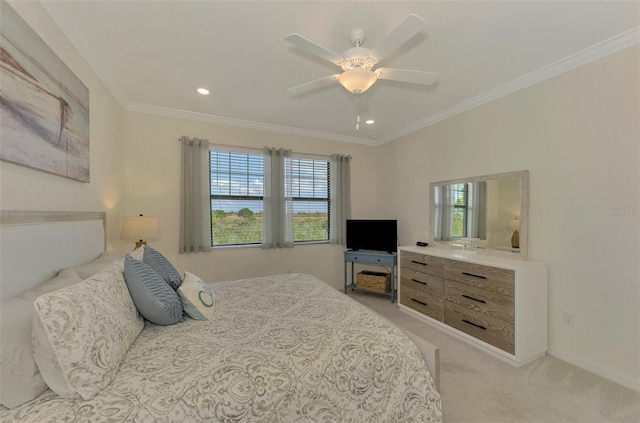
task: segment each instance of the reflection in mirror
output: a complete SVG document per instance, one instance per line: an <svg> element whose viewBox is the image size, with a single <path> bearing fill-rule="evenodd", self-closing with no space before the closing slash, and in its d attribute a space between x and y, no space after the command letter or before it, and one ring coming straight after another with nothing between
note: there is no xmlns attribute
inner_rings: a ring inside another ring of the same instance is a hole
<svg viewBox="0 0 640 423"><path fill-rule="evenodd" d="M485 240L487 232L486 221L487 201L486 182L465 183L446 185L446 184L434 186L434 200L435 204L434 219L434 241L450 241L461 238L471 238Z"/></svg>
<svg viewBox="0 0 640 423"><path fill-rule="evenodd" d="M430 224L430 237L432 241L465 248L477 248L488 253L505 252L510 256L516 254L521 258L526 258L527 254L528 188L528 170L456 180L431 183L430 207L432 218Z"/></svg>

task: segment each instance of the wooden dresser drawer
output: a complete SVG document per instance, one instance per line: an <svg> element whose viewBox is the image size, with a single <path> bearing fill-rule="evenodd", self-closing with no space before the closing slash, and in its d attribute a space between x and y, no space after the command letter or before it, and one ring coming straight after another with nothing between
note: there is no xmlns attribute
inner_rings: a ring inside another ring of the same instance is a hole
<svg viewBox="0 0 640 423"><path fill-rule="evenodd" d="M445 265L446 259L409 252L402 252L401 257L401 267L411 269L423 273L440 277L445 277Z"/></svg>
<svg viewBox="0 0 640 423"><path fill-rule="evenodd" d="M400 296L400 303L405 306L415 310L421 313L439 321L444 322L444 303L443 299L431 295L425 292L417 290L403 284L401 287Z"/></svg>
<svg viewBox="0 0 640 423"><path fill-rule="evenodd" d="M472 254L461 254L451 248L443 248L437 246L431 247L406 246L399 249L400 266L399 290L400 296L398 300L401 309L442 329L451 331L464 340L491 354L518 366L543 356L547 350L548 335L547 326L547 267L542 263L481 254L483 250Z"/></svg>
<svg viewBox="0 0 640 423"><path fill-rule="evenodd" d="M515 354L515 335L514 324L471 310L448 301L444 301L445 315L444 323L477 338L511 354Z"/></svg>
<svg viewBox="0 0 640 423"><path fill-rule="evenodd" d="M402 287L408 286L420 291L426 292L436 296L441 297L444 295L444 278L435 276L416 271L408 268L401 268L401 281Z"/></svg>
<svg viewBox="0 0 640 423"><path fill-rule="evenodd" d="M447 280L445 283L445 290L444 299L467 309L475 311L485 315L512 323L515 323L514 302L514 297L500 294L495 292L468 285L463 283Z"/></svg>
<svg viewBox="0 0 640 423"><path fill-rule="evenodd" d="M515 292L514 288L515 282L515 274L513 270L504 269L471 263L449 260L446 269L446 279L463 283L467 285L498 293L504 295L513 297Z"/></svg>

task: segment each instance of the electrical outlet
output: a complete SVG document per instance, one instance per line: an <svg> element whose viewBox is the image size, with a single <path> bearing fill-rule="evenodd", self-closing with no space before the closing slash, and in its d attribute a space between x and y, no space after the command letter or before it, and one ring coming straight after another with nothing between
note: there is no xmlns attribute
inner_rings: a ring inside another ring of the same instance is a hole
<svg viewBox="0 0 640 423"><path fill-rule="evenodd" d="M567 326L574 327L575 323L575 315L571 313L565 312L563 312L563 324Z"/></svg>

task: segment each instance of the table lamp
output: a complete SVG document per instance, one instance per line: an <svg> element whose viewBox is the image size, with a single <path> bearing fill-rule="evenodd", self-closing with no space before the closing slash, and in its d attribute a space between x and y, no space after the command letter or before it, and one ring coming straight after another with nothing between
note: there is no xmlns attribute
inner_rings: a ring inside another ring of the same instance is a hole
<svg viewBox="0 0 640 423"><path fill-rule="evenodd" d="M511 241L512 248L519 248L519 220L516 216L515 218L510 219L507 226L508 230L513 231L514 231L512 236Z"/></svg>
<svg viewBox="0 0 640 423"><path fill-rule="evenodd" d="M134 250L139 248L143 245L147 245L147 240L156 240L160 238L159 219L157 216L144 216L141 214L138 216L124 216L122 219L120 239L125 240L131 240L136 241Z"/></svg>

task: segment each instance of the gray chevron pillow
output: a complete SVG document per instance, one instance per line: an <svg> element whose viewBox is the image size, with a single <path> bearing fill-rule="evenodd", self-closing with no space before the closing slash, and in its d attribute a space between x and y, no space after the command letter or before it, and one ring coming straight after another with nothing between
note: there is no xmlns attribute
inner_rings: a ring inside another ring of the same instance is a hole
<svg viewBox="0 0 640 423"><path fill-rule="evenodd" d="M138 309L144 318L155 324L162 325L169 325L184 321L182 303L177 294L153 268L145 263L135 259L127 254L124 261L124 277L132 299Z"/></svg>
<svg viewBox="0 0 640 423"><path fill-rule="evenodd" d="M174 291L178 289L182 282L182 279L180 275L173 265L158 251L148 246L144 246L143 261L154 269L171 287Z"/></svg>

